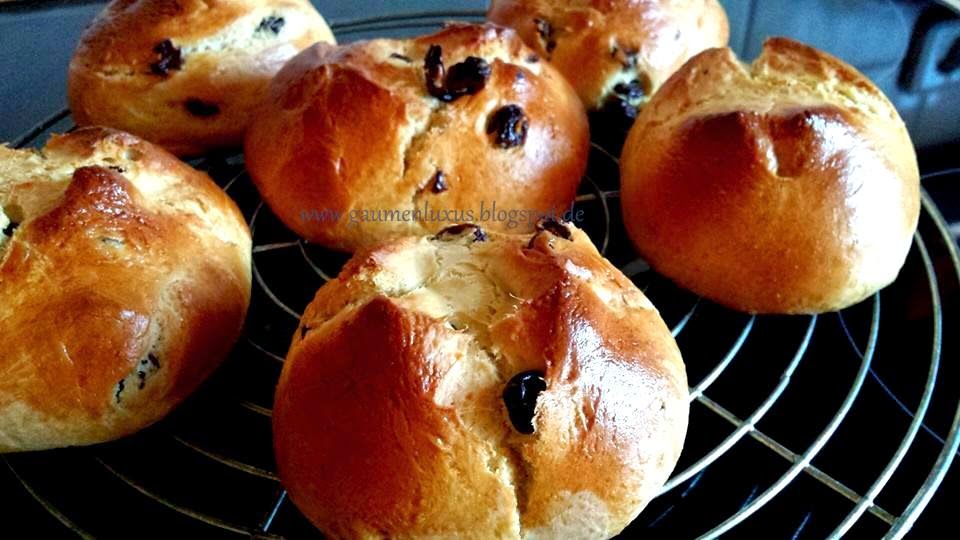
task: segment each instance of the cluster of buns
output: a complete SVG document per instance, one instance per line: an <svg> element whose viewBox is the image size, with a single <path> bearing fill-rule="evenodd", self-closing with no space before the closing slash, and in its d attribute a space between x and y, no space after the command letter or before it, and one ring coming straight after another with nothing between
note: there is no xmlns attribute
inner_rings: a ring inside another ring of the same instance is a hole
<svg viewBox="0 0 960 540"><path fill-rule="evenodd" d="M126 435L157 421L183 399L222 361L239 335L250 298L250 233L236 205L204 174L193 169L161 149L125 133L99 128L86 128L52 139L42 152L0 148L0 220L0 321L0 453L103 442Z"/></svg>
<svg viewBox="0 0 960 540"><path fill-rule="evenodd" d="M338 276L318 291L292 340L274 401L274 443L280 476L295 503L316 526L335 537L402 537L607 538L624 530L664 484L680 456L687 425L687 381L679 349L656 309L575 227L551 219L499 220L494 207L561 216L574 200L590 145L586 109L614 113L630 129L621 158L622 215L633 243L654 268L681 285L724 305L754 313L812 313L845 308L892 282L904 262L919 215L919 181L913 145L894 107L867 78L836 58L788 39L771 39L753 65L743 65L727 48L728 22L717 0L581 1L493 0L487 17L497 24L452 24L437 33L407 40L379 39L340 46L307 0L113 0L84 33L70 66L69 99L76 122L122 128L184 156L242 144L251 177L274 214L303 238L334 249L358 252ZM205 176L154 145L113 129L90 127L53 139L41 153L0 149L0 453L99 442L131 433L161 418L213 370L238 337L250 297L250 233L234 203Z"/></svg>
<svg viewBox="0 0 960 540"><path fill-rule="evenodd" d="M600 254L581 230L555 222L544 222L538 232L524 235L488 233L474 226L459 227L432 237L411 237L359 252L335 280L322 287L304 314L283 369L273 411L275 449L280 475L293 500L322 531L338 538L398 537L571 538L609 538L632 521L668 478L683 446L689 408L684 364L671 333L646 297Z"/></svg>

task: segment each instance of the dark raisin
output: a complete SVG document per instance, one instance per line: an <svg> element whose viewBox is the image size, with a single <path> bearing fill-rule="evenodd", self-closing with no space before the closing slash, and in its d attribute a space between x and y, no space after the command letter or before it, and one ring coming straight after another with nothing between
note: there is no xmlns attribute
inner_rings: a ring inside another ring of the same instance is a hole
<svg viewBox="0 0 960 540"><path fill-rule="evenodd" d="M636 101L642 98L645 94L645 90L639 80L635 79L627 83L619 83L613 87L614 92L626 98L631 101Z"/></svg>
<svg viewBox="0 0 960 540"><path fill-rule="evenodd" d="M534 18L533 22L534 22L537 32L542 40L547 41L552 37L553 33L553 29L551 23L545 19L541 18Z"/></svg>
<svg viewBox="0 0 960 540"><path fill-rule="evenodd" d="M169 38L157 44L152 51L158 55L158 60L150 65L151 70L154 74L163 76L168 75L170 70L180 70L183 65L183 59L181 55L181 50L174 45Z"/></svg>
<svg viewBox="0 0 960 540"><path fill-rule="evenodd" d="M412 63L412 59L409 57L405 55L399 53L393 52L395 53L391 53L390 57L392 58L401 60L410 63Z"/></svg>
<svg viewBox="0 0 960 540"><path fill-rule="evenodd" d="M256 32L264 32L269 31L276 35L278 34L285 24L285 21L283 17L268 16L262 20L256 30Z"/></svg>
<svg viewBox="0 0 960 540"><path fill-rule="evenodd" d="M491 115L487 127L487 133L494 134L494 144L505 149L523 145L526 139L529 123L523 109L517 105L511 104L500 108Z"/></svg>
<svg viewBox="0 0 960 540"><path fill-rule="evenodd" d="M185 107L190 114L200 117L209 117L218 115L220 113L220 109L218 105L194 98L190 98L185 103Z"/></svg>
<svg viewBox="0 0 960 540"><path fill-rule="evenodd" d="M137 371L137 375L139 379L139 382L138 389L142 390L145 386L146 374L146 372L142 371Z"/></svg>
<svg viewBox="0 0 960 540"><path fill-rule="evenodd" d="M625 70L629 69L637 64L639 50L634 48L623 48L623 57L621 60L621 64Z"/></svg>
<svg viewBox="0 0 960 540"><path fill-rule="evenodd" d="M535 430L533 423L536 410L536 404L539 396L547 387L543 371L527 371L514 376L507 384L503 392L502 397L512 424L517 431L524 434L532 434Z"/></svg>
<svg viewBox="0 0 960 540"><path fill-rule="evenodd" d="M627 133L633 124L638 114L638 107L615 95L611 95L600 108L589 113L591 128L591 135L596 142L616 155L620 153Z"/></svg>
<svg viewBox="0 0 960 540"><path fill-rule="evenodd" d="M472 231L473 241L478 242L486 241L488 238L484 230L475 224L466 223L451 226L444 229L437 233L434 237L435 240L447 240L460 237L468 231Z"/></svg>
<svg viewBox="0 0 960 540"><path fill-rule="evenodd" d="M485 84L491 73L491 67L484 59L471 56L462 62L455 64L449 69L446 79L446 89L453 99L463 95L470 95L475 94L484 88Z"/></svg>
<svg viewBox="0 0 960 540"><path fill-rule="evenodd" d="M568 227L559 221L553 218L543 218L537 223L536 227L538 231L546 231L565 240L572 240L572 235Z"/></svg>
<svg viewBox="0 0 960 540"><path fill-rule="evenodd" d="M433 178L432 192L438 194L443 192L447 190L448 188L445 175L441 170L437 170Z"/></svg>
<svg viewBox="0 0 960 540"><path fill-rule="evenodd" d="M107 168L121 174L125 173L125 169L119 166L112 165Z"/></svg>
<svg viewBox="0 0 960 540"><path fill-rule="evenodd" d="M526 61L529 63L535 63L539 62L540 58L537 54L534 53L527 56Z"/></svg>
<svg viewBox="0 0 960 540"><path fill-rule="evenodd" d="M19 226L20 223L10 222L2 231L5 236L11 237L16 230Z"/></svg>
<svg viewBox="0 0 960 540"><path fill-rule="evenodd" d="M430 45L424 61L424 72L428 93L432 96L444 101L451 101L452 97L446 90L445 83L445 70L443 62L442 48L438 45Z"/></svg>
<svg viewBox="0 0 960 540"><path fill-rule="evenodd" d="M149 353L148 355L148 359L153 366L157 369L161 368L160 367L160 362L157 356L156 357L153 353Z"/></svg>
<svg viewBox="0 0 960 540"><path fill-rule="evenodd" d="M115 398L117 403L120 403L121 399L121 393L124 391L125 383L124 379L122 379L118 381L117 385L117 389L115 393Z"/></svg>
<svg viewBox="0 0 960 540"><path fill-rule="evenodd" d="M607 116L613 119L621 119L626 126L631 125L636 118L638 113L638 108L622 98L612 97L604 103L603 113Z"/></svg>
<svg viewBox="0 0 960 540"><path fill-rule="evenodd" d="M101 243L117 248L123 247L125 244L124 240L116 238L108 237L100 237L99 239Z"/></svg>

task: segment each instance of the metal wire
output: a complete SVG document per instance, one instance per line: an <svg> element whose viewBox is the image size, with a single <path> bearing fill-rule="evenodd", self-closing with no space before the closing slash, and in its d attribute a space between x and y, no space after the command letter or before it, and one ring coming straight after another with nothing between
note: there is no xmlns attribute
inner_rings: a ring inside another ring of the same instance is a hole
<svg viewBox="0 0 960 540"><path fill-rule="evenodd" d="M683 471L674 475L660 491L660 495L669 491L707 467L725 453L746 435L755 428L757 422L762 419L783 393L790 381L793 373L799 365L811 341L817 321L817 316L811 316L807 329L792 359L783 372L777 385L768 396L753 413L716 447ZM704 397L701 392L698 400Z"/></svg>
<svg viewBox="0 0 960 540"><path fill-rule="evenodd" d="M212 451L190 442L175 434L172 438L181 445L223 465L248 474L274 481L279 481L277 475L272 472L235 460L217 452Z"/></svg>
<svg viewBox="0 0 960 540"><path fill-rule="evenodd" d="M807 466L825 445L848 413L861 389L873 357L879 332L880 304L880 293L875 293L874 298L874 307L868 344L861 365L850 391L839 409L826 427L802 456L800 460L794 463L785 474L759 496L743 507L735 514L713 529L704 534L701 538L715 538L725 533L757 511L778 493Z"/></svg>
<svg viewBox="0 0 960 540"><path fill-rule="evenodd" d="M899 515L877 506L875 501L899 467L912 446L928 410L939 373L943 318L938 277L924 238L919 233L914 237L931 292L933 319L931 361L922 396L900 444L866 492L861 495L811 463L814 458L825 447L857 399L875 354L880 320L880 294L874 296L867 347L861 356L861 364L840 407L803 453L797 454L756 427L783 395L807 351L817 327L818 317L810 317L805 333L774 388L744 420L707 396L707 392L731 365L753 333L757 317L748 317L725 354L690 390L690 399L735 427L720 443L682 470L676 473L661 490L661 495L689 482L680 495L681 500L691 491L706 470L747 436L791 464L785 473L759 494L755 488L743 506L701 537L710 539L728 532L769 503L802 472L854 503L852 509L835 528L832 538L849 532L867 512L890 526L886 538L900 538L910 529L941 483L960 446L960 405L944 444L921 487ZM287 493L278 486L271 503L253 525L238 524L177 504L96 457L96 462L136 492L180 514L225 531L263 538L280 538L270 532L281 508L288 502ZM401 28L406 30L434 26L449 18L482 17L482 11L417 13L346 21L332 26L339 36ZM254 246L253 273L258 290L274 305L298 321L300 314L273 291L257 264L256 258L297 248L309 269L325 282L332 277L307 251L307 243L295 237L288 241L272 241ZM178 445L228 469L277 483L276 473L209 449L179 435L171 435ZM611 206L620 195L616 190L604 190L589 176L583 186L591 191L578 196L578 204L600 203L605 225L600 249L605 255L611 241ZM932 223L947 247L953 266L949 279L955 283L960 275L960 259L941 216L927 194L922 193L924 217ZM82 537L91 537L26 481L9 459L5 459L14 475L30 495L57 520ZM45 119L13 144L18 147L28 145L68 118L70 111L62 110ZM282 363L284 351L270 351L247 333L243 339L266 360ZM264 418L270 418L272 410L238 396L235 406ZM701 302L698 298L671 328L676 336L687 328ZM650 270L641 258L620 267L631 278ZM225 192L249 181L242 169L222 184ZM257 221L268 209L259 201L248 222L256 239ZM592 154L618 165L616 157L595 143ZM795 537L810 521L810 512L800 522ZM196 165L201 168L215 167L212 160L203 160Z"/></svg>
<svg viewBox="0 0 960 540"><path fill-rule="evenodd" d="M908 505L903 513L884 538L895 539L902 538L910 529L923 510L927 505L938 487L942 482L960 447L960 403L958 406L947 440L930 471L923 485ZM936 206L927 193L922 192L922 205L925 211L931 216L938 231L946 239L945 243L950 256L955 275L960 276L960 258L958 254L956 245L950 236L944 220ZM943 345L937 341L934 346L938 349ZM936 316L941 317L939 310Z"/></svg>
<svg viewBox="0 0 960 540"><path fill-rule="evenodd" d="M872 486L867 490L862 499L834 531L831 535L831 539L838 538L847 533L854 524L873 502L876 497L888 482L906 455L922 424L932 397L940 362L942 331L942 312L940 302L940 297L932 261L922 238L918 233L914 235L927 275L931 293L933 317L933 351L927 378L919 405L903 439L889 462Z"/></svg>
<svg viewBox="0 0 960 540"><path fill-rule="evenodd" d="M164 497L153 492L114 468L99 457L94 457L95 461L117 478L141 494L170 509L185 516L222 530L243 535L252 535L259 532L251 528L230 523L226 521L186 507L175 503ZM278 536L268 534L266 538L281 540Z"/></svg>
<svg viewBox="0 0 960 540"><path fill-rule="evenodd" d="M4 461L13 475L20 483L31 497L43 507L47 512L68 529L79 537L85 540L91 540L95 538L94 536L77 525L62 512L59 510L44 497L34 490L30 484L26 482L11 463L8 458L4 457Z"/></svg>

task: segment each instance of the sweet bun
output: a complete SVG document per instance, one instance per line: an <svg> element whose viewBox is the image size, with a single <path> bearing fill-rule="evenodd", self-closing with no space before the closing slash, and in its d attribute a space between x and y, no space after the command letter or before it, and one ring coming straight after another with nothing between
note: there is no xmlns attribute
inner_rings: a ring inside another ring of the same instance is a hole
<svg viewBox="0 0 960 540"><path fill-rule="evenodd" d="M280 476L293 501L316 526L331 537L462 538L608 538L622 530L664 485L681 452L689 415L685 367L669 329L644 295L596 251L585 233L551 221L533 235L486 233L475 226L457 226L436 236L403 239L356 254L337 279L321 288L305 313L293 341L277 389L273 413L274 443Z"/></svg>
<svg viewBox="0 0 960 540"><path fill-rule="evenodd" d="M454 24L432 35L410 40L376 40L335 47L318 43L286 65L273 81L268 104L260 109L244 143L247 166L266 203L287 226L306 239L335 249L352 251L384 239L431 233L457 222L481 222L491 230L531 231L536 219L520 223L490 219L493 204L501 211L562 213L573 200L587 160L589 135L585 112L572 89L552 67L536 59L511 30L488 25Z"/></svg>
<svg viewBox="0 0 960 540"><path fill-rule="evenodd" d="M552 63L571 82L587 109L604 111L603 117L629 125L636 116L637 111L674 71L694 55L708 48L726 46L730 34L726 13L717 0L667 0L590 2L562 0L492 0L487 15L488 20L514 28L527 44Z"/></svg>
<svg viewBox="0 0 960 540"><path fill-rule="evenodd" d="M190 168L165 151L125 133L99 128L82 128L70 134L52 138L42 153L0 147L0 352L0 453L97 443L127 435L160 419L200 384L225 356L240 333L250 295L250 234L235 204L204 174Z"/></svg>
<svg viewBox="0 0 960 540"><path fill-rule="evenodd" d="M904 124L891 103L870 81L852 67L825 53L786 38L768 39L759 58L750 66L742 65L728 48L709 50L694 58L670 79L643 110L626 141L621 161L622 202L625 225L636 247L656 270L694 292L735 309L758 313L815 313L842 309L865 298L894 280L908 253L919 216L919 176L915 153Z"/></svg>
<svg viewBox="0 0 960 540"><path fill-rule="evenodd" d="M158 144L179 155L197 155L216 148L240 146L254 108L265 99L269 81L288 59L317 41L335 42L327 25L308 0L112 0L84 32L69 66L68 100L77 125L103 125L122 129Z"/></svg>

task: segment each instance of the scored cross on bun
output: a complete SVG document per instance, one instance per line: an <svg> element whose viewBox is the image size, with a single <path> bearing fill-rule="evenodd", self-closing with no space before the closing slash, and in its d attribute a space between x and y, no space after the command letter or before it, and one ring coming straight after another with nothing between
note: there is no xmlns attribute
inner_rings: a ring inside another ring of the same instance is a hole
<svg viewBox="0 0 960 540"><path fill-rule="evenodd" d="M0 148L0 431L0 453L99 443L128 435L157 421L191 393L223 360L239 335L250 299L250 232L234 202L203 173L195 170L161 149L128 134L102 128L82 128L66 135L53 137L41 152Z"/></svg>
<svg viewBox="0 0 960 540"><path fill-rule="evenodd" d="M494 206L506 210L562 214L570 207L586 165L590 139L586 115L573 90L554 68L541 61L511 30L490 25L452 24L439 32L409 40L378 39L336 47L318 43L291 60L272 81L269 102L260 109L244 143L247 166L265 202L288 227L309 241L350 252L388 238L433 233L455 222L477 222L492 230L530 231L536 219L520 224L496 221L483 214ZM359 212L378 213L389 218L363 219ZM316 219L331 212L341 219Z"/></svg>
<svg viewBox="0 0 960 540"><path fill-rule="evenodd" d="M685 370L677 345L656 309L635 285L604 259L581 230L555 222L543 222L535 234L511 235L488 232L472 225L457 226L432 237L409 237L359 252L335 279L322 287L306 310L289 351L276 393L273 415L274 442L279 474L293 501L320 530L335 538L610 538L627 526L662 487L677 461L683 445L689 411Z"/></svg>
<svg viewBox="0 0 960 540"><path fill-rule="evenodd" d="M920 213L919 175L915 152L905 125L892 104L875 85L853 67L821 51L786 38L768 39L759 58L744 66L729 49L713 49L699 54L678 71L643 110L626 141L621 161L621 188L624 222L634 244L653 267L682 286L732 308L755 313L813 313L838 310L862 300L894 281L908 254Z"/></svg>

